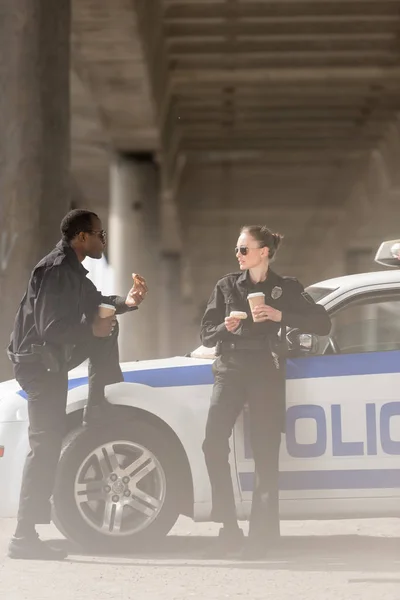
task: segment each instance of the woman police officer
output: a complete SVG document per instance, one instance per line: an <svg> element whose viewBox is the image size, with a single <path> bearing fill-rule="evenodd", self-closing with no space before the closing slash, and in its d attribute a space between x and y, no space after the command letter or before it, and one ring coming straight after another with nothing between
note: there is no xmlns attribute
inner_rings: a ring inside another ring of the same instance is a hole
<svg viewBox="0 0 400 600"><path fill-rule="evenodd" d="M213 367L215 377L203 448L212 490L212 520L223 523L217 544L210 553L218 556L240 551L244 544L243 531L238 527L229 461L229 441L234 425L244 406L248 404L251 442L255 464L255 480L249 529L249 538L241 556L245 558L262 557L269 549L278 543L280 534L278 477L281 434L284 430L285 400L285 377L284 360L280 360L275 351L279 344L278 332L286 327L296 328L304 332L327 335L331 328L330 318L323 307L315 303L296 279L278 276L269 266L280 244L282 236L272 232L264 226L245 226L241 230L235 250L241 272L227 275L218 281L209 300L201 325L201 340L205 347L217 346L217 357ZM254 321L247 298L249 293L264 292L265 301L253 309ZM245 320L229 315L233 310L248 313Z"/></svg>

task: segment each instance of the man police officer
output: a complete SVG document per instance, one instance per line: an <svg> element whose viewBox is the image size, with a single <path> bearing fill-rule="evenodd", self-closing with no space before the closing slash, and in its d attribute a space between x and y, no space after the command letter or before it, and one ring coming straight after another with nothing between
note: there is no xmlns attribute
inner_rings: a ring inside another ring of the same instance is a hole
<svg viewBox="0 0 400 600"><path fill-rule="evenodd" d="M63 438L66 432L66 406L68 387L68 371L89 359L89 393L83 421L90 427L107 409L104 392L105 385L123 381L118 352L118 323L114 317L99 318L98 308L101 303L113 304L117 315L137 309L148 290L144 279L137 275L134 285L125 299L118 296L104 297L87 277L87 271L81 263L87 257L101 259L106 238L100 219L95 213L85 210L73 210L65 216L61 223L62 239L50 253L41 260L32 272L27 289L17 313L8 353L13 363L15 376L28 398L30 452L27 458L23 474L17 528L9 547L9 557L20 559L61 559L66 557L66 552L53 548L38 538L34 525L50 523L50 501Z"/></svg>

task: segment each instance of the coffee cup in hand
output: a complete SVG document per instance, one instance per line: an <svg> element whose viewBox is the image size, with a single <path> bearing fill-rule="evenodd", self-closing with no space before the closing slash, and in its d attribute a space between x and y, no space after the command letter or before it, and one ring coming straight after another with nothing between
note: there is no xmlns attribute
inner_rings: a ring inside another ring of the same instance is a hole
<svg viewBox="0 0 400 600"><path fill-rule="evenodd" d="M98 309L98 313L100 317L101 318L105 318L113 316L115 314L116 310L115 306L114 306L110 304L103 303L99 305Z"/></svg>
<svg viewBox="0 0 400 600"><path fill-rule="evenodd" d="M247 296L248 301L249 303L253 318L253 321L256 322L258 321L257 316L254 315L253 311L256 306L260 305L265 304L265 294L261 292L255 292L257 293L252 293Z"/></svg>

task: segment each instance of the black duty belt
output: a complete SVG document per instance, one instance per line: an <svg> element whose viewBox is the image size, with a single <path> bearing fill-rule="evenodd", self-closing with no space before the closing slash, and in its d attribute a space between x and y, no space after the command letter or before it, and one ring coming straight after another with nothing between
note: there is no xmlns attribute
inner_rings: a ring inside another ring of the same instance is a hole
<svg viewBox="0 0 400 600"><path fill-rule="evenodd" d="M220 342L218 345L218 350L220 354L223 354L238 351L264 351L271 352L271 348L270 341L267 339L260 340L244 339L239 340L230 342Z"/></svg>
<svg viewBox="0 0 400 600"><path fill-rule="evenodd" d="M8 351L7 353L9 357L9 358L13 364L26 364L39 363L40 361L40 357L38 354L34 353L19 353L21 354L10 352L12 351Z"/></svg>
<svg viewBox="0 0 400 600"><path fill-rule="evenodd" d="M13 353L11 343L7 352L10 359L14 364L42 364L48 372L59 373L65 366L71 358L74 346L68 345L59 347L53 346L45 342L42 344L31 344L31 352L19 353Z"/></svg>

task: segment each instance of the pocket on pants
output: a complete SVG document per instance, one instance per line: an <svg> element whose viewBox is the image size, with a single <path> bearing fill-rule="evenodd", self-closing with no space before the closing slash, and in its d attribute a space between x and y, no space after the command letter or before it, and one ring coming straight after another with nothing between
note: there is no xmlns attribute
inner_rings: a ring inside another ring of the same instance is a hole
<svg viewBox="0 0 400 600"><path fill-rule="evenodd" d="M17 364L14 366L14 370L15 378L25 393L28 394L34 393L35 390L40 386L40 382L46 374L44 367L39 363L34 365L33 364L25 365Z"/></svg>

